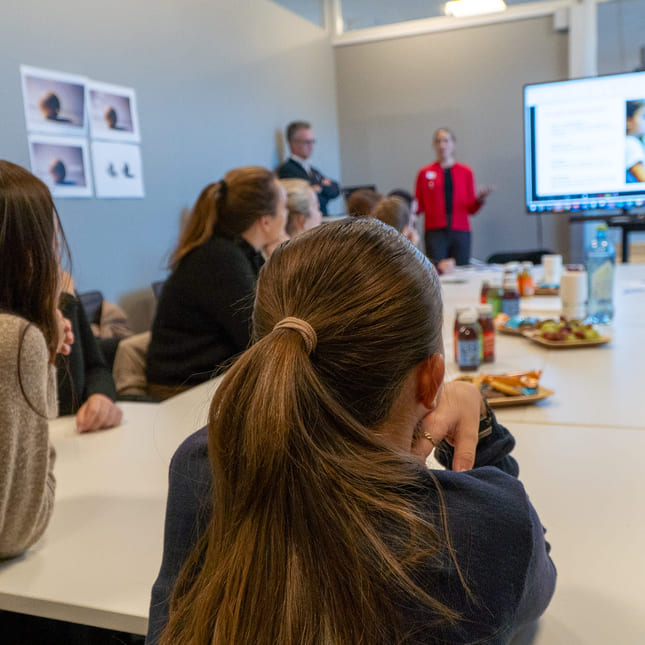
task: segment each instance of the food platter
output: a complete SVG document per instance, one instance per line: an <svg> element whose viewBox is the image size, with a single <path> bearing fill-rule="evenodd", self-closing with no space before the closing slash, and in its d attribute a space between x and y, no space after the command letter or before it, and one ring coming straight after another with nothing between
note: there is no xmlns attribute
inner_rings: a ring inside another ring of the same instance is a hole
<svg viewBox="0 0 645 645"><path fill-rule="evenodd" d="M494 408L527 405L535 403L548 397L553 395L554 391L538 385L537 391L533 394L513 396L503 396L486 398L486 400L490 406Z"/></svg>
<svg viewBox="0 0 645 645"><path fill-rule="evenodd" d="M458 381L465 381L473 384L480 389L482 395L491 407L500 407L517 406L533 404L554 394L550 389L540 386L538 382L541 375L541 370L534 370L527 372L511 372L503 374L460 375L453 380ZM515 386L510 386L511 382Z"/></svg>
<svg viewBox="0 0 645 645"><path fill-rule="evenodd" d="M594 347L606 344L611 340L612 337L601 335L596 338L590 339L560 340L552 340L541 337L539 330L528 330L521 333L523 336L534 342L543 346L555 349L574 349L586 347Z"/></svg>

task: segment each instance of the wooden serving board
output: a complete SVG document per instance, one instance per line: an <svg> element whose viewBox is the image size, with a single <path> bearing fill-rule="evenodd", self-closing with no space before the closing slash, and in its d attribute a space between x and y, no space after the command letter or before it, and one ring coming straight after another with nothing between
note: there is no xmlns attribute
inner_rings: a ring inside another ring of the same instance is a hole
<svg viewBox="0 0 645 645"><path fill-rule="evenodd" d="M554 391L544 387L538 386L537 392L529 395L505 396L486 398L486 400L492 408L501 407L519 406L533 404L548 397L553 395Z"/></svg>

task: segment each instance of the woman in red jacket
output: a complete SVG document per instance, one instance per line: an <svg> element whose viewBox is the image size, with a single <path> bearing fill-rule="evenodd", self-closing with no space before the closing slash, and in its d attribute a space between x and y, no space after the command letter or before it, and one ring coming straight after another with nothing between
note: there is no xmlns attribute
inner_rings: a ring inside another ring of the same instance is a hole
<svg viewBox="0 0 645 645"><path fill-rule="evenodd" d="M457 265L468 264L470 259L471 237L468 216L476 213L482 206L486 198L492 191L492 187L485 187L475 192L474 176L471 168L466 165L456 162L454 156L456 139L451 131L446 128L439 128L433 136L433 144L437 157L436 161L422 168L417 175L415 191L420 213L425 213L425 231L426 253L435 265L447 258L455 258Z"/></svg>

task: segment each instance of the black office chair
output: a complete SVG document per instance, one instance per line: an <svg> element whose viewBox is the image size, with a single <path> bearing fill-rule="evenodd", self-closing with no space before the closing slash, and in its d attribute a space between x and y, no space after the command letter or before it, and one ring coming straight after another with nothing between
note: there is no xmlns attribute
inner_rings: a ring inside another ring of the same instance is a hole
<svg viewBox="0 0 645 645"><path fill-rule="evenodd" d="M487 259L487 264L504 264L508 262L531 262L536 265L541 264L543 255L548 255L553 254L553 251L546 249L536 249L538 250L515 251L501 252L490 255Z"/></svg>
<svg viewBox="0 0 645 645"><path fill-rule="evenodd" d="M104 298L100 291L92 291L84 293L78 295L88 320L92 324L100 324L101 310Z"/></svg>
<svg viewBox="0 0 645 645"><path fill-rule="evenodd" d="M340 189L342 193L346 200L353 192L359 190L371 190L376 192L376 185L372 184L367 185L344 186Z"/></svg>
<svg viewBox="0 0 645 645"><path fill-rule="evenodd" d="M165 281L163 280L161 281L156 281L151 284L151 287L154 294L156 300L158 300L161 294Z"/></svg>

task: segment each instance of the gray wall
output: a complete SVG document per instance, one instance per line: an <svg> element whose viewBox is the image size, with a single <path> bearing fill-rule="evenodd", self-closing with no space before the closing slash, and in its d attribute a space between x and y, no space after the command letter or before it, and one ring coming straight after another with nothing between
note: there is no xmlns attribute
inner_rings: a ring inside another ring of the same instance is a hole
<svg viewBox="0 0 645 645"><path fill-rule="evenodd" d="M143 165L147 197L142 200L57 200L57 206L72 250L74 271L78 290L100 289L107 298L126 303L140 300L153 280L164 279L167 254L176 240L180 210L192 204L203 186L233 167L254 163L271 167L278 163L278 135L291 118L308 118L314 123L318 140L314 162L333 177L340 175L333 54L325 30L268 0L62 0L54 5L44 0L3 1L0 25L0 156L28 167L29 161L20 84L19 63L85 75L98 80L136 88L141 128Z"/></svg>
<svg viewBox="0 0 645 645"><path fill-rule="evenodd" d="M527 83L557 80L567 78L567 35L553 31L553 19L548 17L335 48L342 177L346 185L374 183L384 192L398 186L412 189L417 170L434 159L431 143L433 130L442 125L452 127L458 139L457 157L473 167L478 185L493 184L497 189L483 210L471 220L474 233L473 255L482 259L497 250L534 248L538 245L536 216L527 216L524 205L522 87ZM543 245L567 254L569 242L568 224L564 216L543 215Z"/></svg>

